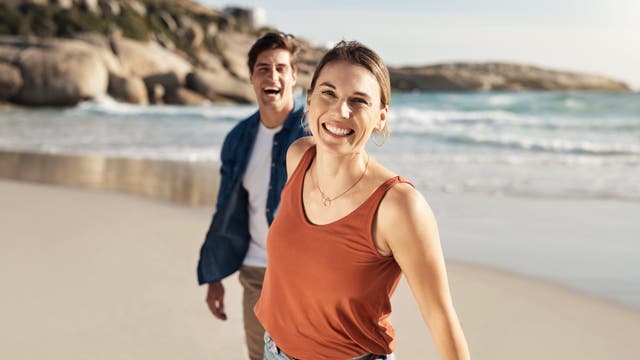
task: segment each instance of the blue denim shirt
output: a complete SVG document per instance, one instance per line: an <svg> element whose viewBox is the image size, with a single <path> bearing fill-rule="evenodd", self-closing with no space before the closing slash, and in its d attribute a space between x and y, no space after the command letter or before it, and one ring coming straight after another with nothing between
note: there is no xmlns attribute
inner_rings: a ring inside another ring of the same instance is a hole
<svg viewBox="0 0 640 360"><path fill-rule="evenodd" d="M197 272L199 285L220 280L238 270L242 263L248 250L250 239L248 219L248 193L241 184L254 144L260 121L259 111L237 124L226 137L221 152L220 184L215 213L201 249ZM272 147L272 160L267 203L265 214L269 226L274 219L280 200L280 193L287 180L286 165L286 153L290 144L306 134L303 127L304 107L296 102L293 110L285 121L280 131L274 135Z"/></svg>

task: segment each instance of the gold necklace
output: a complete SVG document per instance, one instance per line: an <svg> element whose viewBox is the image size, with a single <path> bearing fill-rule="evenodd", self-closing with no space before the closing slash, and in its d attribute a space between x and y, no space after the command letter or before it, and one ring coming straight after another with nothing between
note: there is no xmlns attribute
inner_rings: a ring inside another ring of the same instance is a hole
<svg viewBox="0 0 640 360"><path fill-rule="evenodd" d="M370 157L368 156L365 164L365 168L362 174L353 184L340 194L332 198L331 198L324 193L320 187L319 182L317 179L317 175L314 180L316 184L316 186L319 191L321 195L321 203L323 207L327 207L331 206L331 202L339 198L355 187L363 178L367 171ZM318 168L316 167L316 173Z"/></svg>

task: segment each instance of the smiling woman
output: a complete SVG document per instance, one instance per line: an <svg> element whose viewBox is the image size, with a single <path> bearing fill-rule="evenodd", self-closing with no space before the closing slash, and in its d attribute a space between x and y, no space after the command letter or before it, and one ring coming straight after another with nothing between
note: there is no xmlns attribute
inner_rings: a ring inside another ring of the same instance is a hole
<svg viewBox="0 0 640 360"><path fill-rule="evenodd" d="M266 330L265 359L394 359L394 330L388 318L391 312L390 301L402 273L406 276L424 319L443 359L469 359L469 351L451 299L435 218L424 198L409 182L386 168L366 153L365 145L374 133L386 130L390 98L389 75L385 65L376 53L358 42L341 42L324 56L314 73L307 101L309 125L312 135L292 143L287 155L288 183L282 191L280 208L268 235L267 248L269 263L260 299L254 310Z"/></svg>

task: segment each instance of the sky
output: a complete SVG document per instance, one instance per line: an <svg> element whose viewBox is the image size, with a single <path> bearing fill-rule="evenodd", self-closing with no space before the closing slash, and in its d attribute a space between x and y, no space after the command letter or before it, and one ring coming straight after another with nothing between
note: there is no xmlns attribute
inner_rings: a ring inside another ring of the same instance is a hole
<svg viewBox="0 0 640 360"><path fill-rule="evenodd" d="M462 0L435 1L429 0L399 0L376 3L369 1L333 0L314 1L196 0L204 5L220 9L230 5L263 8L266 12L266 24L272 26L318 45L330 45L342 39L361 41L379 53L388 65L423 65L441 62L460 61L502 61L524 63L560 70L582 71L604 75L627 82L636 90L640 90L640 0L486 0L482 1Z"/></svg>

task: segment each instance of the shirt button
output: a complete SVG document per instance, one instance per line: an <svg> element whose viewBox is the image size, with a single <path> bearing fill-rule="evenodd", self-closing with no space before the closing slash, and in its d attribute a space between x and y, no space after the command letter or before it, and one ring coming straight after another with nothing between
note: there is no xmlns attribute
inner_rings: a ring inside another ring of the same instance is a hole
<svg viewBox="0 0 640 360"><path fill-rule="evenodd" d="M275 167L275 163L273 161L271 165L273 167Z"/></svg>
<svg viewBox="0 0 640 360"><path fill-rule="evenodd" d="M277 143L279 142L275 141L273 142L274 146L277 146L279 144Z"/></svg>

